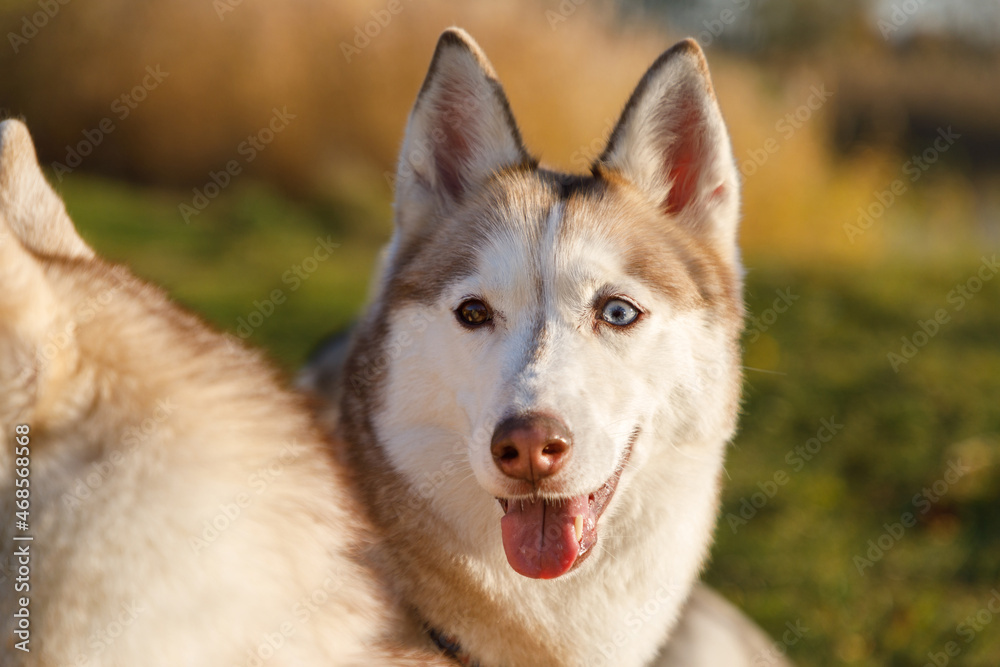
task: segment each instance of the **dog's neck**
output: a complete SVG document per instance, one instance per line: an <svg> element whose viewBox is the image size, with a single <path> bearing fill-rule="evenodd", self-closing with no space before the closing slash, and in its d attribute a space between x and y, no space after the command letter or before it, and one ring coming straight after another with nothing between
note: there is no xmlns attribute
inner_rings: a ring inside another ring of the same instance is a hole
<svg viewBox="0 0 1000 667"><path fill-rule="evenodd" d="M456 657L486 666L510 664L544 664L549 665L600 664L600 656L606 656L608 666L637 667L651 659L665 641L690 590L707 549L716 510L716 496L703 491L717 484L718 466L710 464L683 470L652 470L647 478L633 480L600 538L597 553L577 571L553 581L530 580L512 572L501 553L487 562L463 552L463 538L436 516L427 499L411 489L377 445L366 417L346 418L343 431L350 434L350 457L372 517L382 534L376 558L385 576L424 624L457 648ZM656 489L664 484L701 485L701 494L687 494L686 507L671 506L670 498ZM656 546L705 535L699 549L690 551L685 560ZM634 493L643 499L640 504L628 501ZM371 413L349 411L356 416Z"/></svg>

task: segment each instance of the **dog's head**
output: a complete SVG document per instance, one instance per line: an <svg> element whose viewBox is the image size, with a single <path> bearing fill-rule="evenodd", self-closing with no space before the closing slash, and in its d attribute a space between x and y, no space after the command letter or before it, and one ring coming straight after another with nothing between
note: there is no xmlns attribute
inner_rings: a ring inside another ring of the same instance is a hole
<svg viewBox="0 0 1000 667"><path fill-rule="evenodd" d="M524 147L502 87L480 48L461 30L443 33L410 118L396 178L396 231L385 258L376 301L359 336L357 360L347 371L348 390L378 396L367 404L375 436L411 489L472 542L496 548L498 539L481 539L484 528L501 537L507 560L517 573L550 579L566 573L590 554L618 499L646 466L704 454L695 448L720 449L733 432L739 392L738 336L742 319L741 274L736 243L739 181L730 145L701 50L692 40L681 42L660 57L641 80L590 175L573 177L539 168ZM719 456L703 457L717 467Z"/></svg>

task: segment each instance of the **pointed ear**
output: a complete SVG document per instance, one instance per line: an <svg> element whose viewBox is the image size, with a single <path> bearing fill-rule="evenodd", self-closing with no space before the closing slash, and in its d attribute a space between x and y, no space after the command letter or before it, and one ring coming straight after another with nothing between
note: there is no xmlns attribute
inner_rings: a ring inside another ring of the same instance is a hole
<svg viewBox="0 0 1000 667"><path fill-rule="evenodd" d="M646 193L668 215L714 246L725 257L735 259L739 200L739 178L727 131L714 94L703 52L694 40L689 39L679 43L660 56L643 77L627 104L605 150L594 167L595 171L610 170L618 173Z"/></svg>
<svg viewBox="0 0 1000 667"><path fill-rule="evenodd" d="M466 32L451 27L441 35L428 72L409 119L397 172L396 187L397 224L403 229L416 223L414 219L423 218L431 206L453 206L486 180L493 171L513 165L531 163L510 110L508 101L492 67L479 47Z"/></svg>
<svg viewBox="0 0 1000 667"><path fill-rule="evenodd" d="M54 316L54 299L40 261L23 246L11 229L7 219L0 210L0 342L12 331L25 338L41 338L41 333L47 329Z"/></svg>
<svg viewBox="0 0 1000 667"><path fill-rule="evenodd" d="M50 334L59 310L40 261L23 246L11 230L7 220L0 209L0 387L0 426L6 427L28 416L36 403L40 384L44 384L49 369L41 361L46 358L41 351L51 339ZM60 347L52 356L57 357L64 352Z"/></svg>
<svg viewBox="0 0 1000 667"><path fill-rule="evenodd" d="M30 135L25 125L17 120L7 120L0 123L0 212L6 217L7 227L28 250L39 254L88 258L95 254L78 235L61 199L49 185L41 171Z"/></svg>

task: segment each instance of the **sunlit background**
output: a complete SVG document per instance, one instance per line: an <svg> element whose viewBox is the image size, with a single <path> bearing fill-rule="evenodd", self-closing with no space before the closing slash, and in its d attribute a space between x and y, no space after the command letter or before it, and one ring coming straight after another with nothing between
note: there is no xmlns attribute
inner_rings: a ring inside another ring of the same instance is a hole
<svg viewBox="0 0 1000 667"><path fill-rule="evenodd" d="M23 116L33 133L43 162L87 241L106 257L126 263L221 328L266 349L291 374L322 335L347 325L363 303L374 255L390 233L393 164L408 113L441 29L457 23L479 40L500 74L529 147L551 166L582 172L599 152L626 98L649 63L676 40L691 34L705 47L744 182L742 245L748 270L745 413L728 461L726 491L708 580L762 624L800 665L1000 665L1000 210L1000 5L994 0L726 0L695 2L360 0L6 0L0 9L0 116Z"/></svg>

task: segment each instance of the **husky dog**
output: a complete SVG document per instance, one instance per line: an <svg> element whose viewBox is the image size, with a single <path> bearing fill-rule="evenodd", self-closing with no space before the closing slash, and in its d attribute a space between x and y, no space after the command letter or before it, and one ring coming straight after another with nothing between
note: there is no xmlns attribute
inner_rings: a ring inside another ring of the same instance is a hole
<svg viewBox="0 0 1000 667"><path fill-rule="evenodd" d="M716 595L696 586L715 525L724 452L736 426L741 384L739 337L743 326L742 273L738 250L739 178L703 53L693 40L682 41L659 57L640 81L589 175L569 175L541 168L526 149L497 76L478 45L458 28L442 34L408 122L396 177L395 232L383 256L372 299L347 351L335 345L306 370L302 382L327 401L325 420L347 443L349 464L359 477L365 504L379 532L379 566L440 647L465 665L510 666L785 665L760 631Z"/></svg>
<svg viewBox="0 0 1000 667"><path fill-rule="evenodd" d="M40 172L25 125L11 119L0 124L0 435L0 511L3 515L0 662L6 666L291 666L448 664L435 652L392 648L406 628L391 599L356 556L368 538L362 516L326 444L320 439L299 399L279 387L272 372L258 355L214 332L125 269L103 263L79 237L62 204Z"/></svg>

